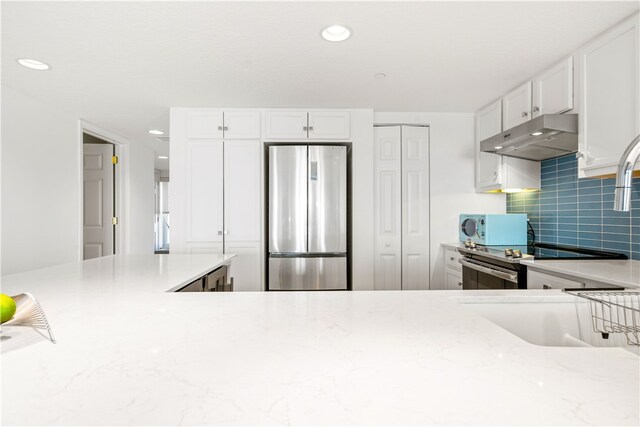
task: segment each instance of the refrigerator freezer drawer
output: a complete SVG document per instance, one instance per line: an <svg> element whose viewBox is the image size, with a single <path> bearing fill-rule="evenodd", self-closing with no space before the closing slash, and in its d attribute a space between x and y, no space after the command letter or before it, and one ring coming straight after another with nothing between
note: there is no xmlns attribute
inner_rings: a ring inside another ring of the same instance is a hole
<svg viewBox="0 0 640 427"><path fill-rule="evenodd" d="M294 258L290 257L276 258L269 258L269 290L347 290L347 258L346 257L308 258Z"/></svg>

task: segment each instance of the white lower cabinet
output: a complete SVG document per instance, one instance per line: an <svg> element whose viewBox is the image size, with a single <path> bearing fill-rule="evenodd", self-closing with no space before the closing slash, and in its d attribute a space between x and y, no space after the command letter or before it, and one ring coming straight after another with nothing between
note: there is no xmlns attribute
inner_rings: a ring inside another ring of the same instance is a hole
<svg viewBox="0 0 640 427"><path fill-rule="evenodd" d="M527 289L554 289L577 288L583 288L585 283L576 281L533 270L530 267L527 271Z"/></svg>
<svg viewBox="0 0 640 427"><path fill-rule="evenodd" d="M461 271L454 270L450 268L446 268L445 270L446 290L462 290L463 288L462 275Z"/></svg>
<svg viewBox="0 0 640 427"><path fill-rule="evenodd" d="M237 242L227 241L225 244L225 252L230 253L237 254L237 257L233 258L228 275L233 279L234 287L234 291L263 291L262 280L262 267L261 244L259 241L255 242Z"/></svg>
<svg viewBox="0 0 640 427"><path fill-rule="evenodd" d="M375 202L374 215L376 240L375 245L374 290L429 289L429 153L428 129L424 127L399 125L376 127L374 131L375 173L374 186Z"/></svg>

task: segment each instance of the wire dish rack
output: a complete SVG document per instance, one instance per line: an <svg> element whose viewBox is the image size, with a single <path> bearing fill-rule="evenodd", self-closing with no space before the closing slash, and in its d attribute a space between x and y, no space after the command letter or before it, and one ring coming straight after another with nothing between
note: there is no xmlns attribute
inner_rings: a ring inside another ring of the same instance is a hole
<svg viewBox="0 0 640 427"><path fill-rule="evenodd" d="M590 303L590 310L594 331L601 333L604 339L608 339L610 333L622 333L626 335L628 344L633 345L640 346L640 291L633 291L623 290L619 291L605 290L565 290L566 293L588 300Z"/></svg>
<svg viewBox="0 0 640 427"><path fill-rule="evenodd" d="M16 303L16 311L12 319L2 324L2 327L9 326L24 326L46 331L52 343L56 343L52 330L41 306L32 294L28 293L24 293L12 297Z"/></svg>

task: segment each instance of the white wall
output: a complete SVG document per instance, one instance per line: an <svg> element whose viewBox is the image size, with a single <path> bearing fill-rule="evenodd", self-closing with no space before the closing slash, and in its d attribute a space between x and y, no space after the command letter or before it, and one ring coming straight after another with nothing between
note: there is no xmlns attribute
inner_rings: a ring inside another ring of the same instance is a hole
<svg viewBox="0 0 640 427"><path fill-rule="evenodd" d="M59 105L48 105L3 86L2 91L2 120L1 215L2 275L69 262L77 261L80 222L78 206L79 194L79 152L78 117ZM132 252L153 251L153 152L145 147L132 145L128 150L131 154L128 166L132 176L128 182L130 211L130 237L127 241L127 246Z"/></svg>
<svg viewBox="0 0 640 427"><path fill-rule="evenodd" d="M155 197L154 154L148 147L134 143L129 144L129 182L128 195L129 199L127 217L126 216L128 237L127 241L127 253L153 253L155 246L154 222L155 218Z"/></svg>
<svg viewBox="0 0 640 427"><path fill-rule="evenodd" d="M373 180L374 176L373 129L374 110L358 110L351 110L352 144L352 234L353 238L352 247L352 289L357 290L368 290L373 289L374 277L374 236L373 232L374 224L373 200L374 196Z"/></svg>
<svg viewBox="0 0 640 427"><path fill-rule="evenodd" d="M431 270L430 289L445 289L443 250L440 243L447 242L454 242L458 240L458 217L460 213L505 213L506 203L504 194L476 194L475 189L474 113L446 113L378 112L374 115L374 123L409 123L430 125L430 246Z"/></svg>

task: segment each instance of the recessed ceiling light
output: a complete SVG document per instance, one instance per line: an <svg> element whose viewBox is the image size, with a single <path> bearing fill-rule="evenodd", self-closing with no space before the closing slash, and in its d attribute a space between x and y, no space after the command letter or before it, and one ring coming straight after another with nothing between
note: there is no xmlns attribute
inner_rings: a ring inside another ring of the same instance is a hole
<svg viewBox="0 0 640 427"><path fill-rule="evenodd" d="M150 134L157 135L163 135L164 133L163 131L155 129L150 129L152 130L148 130L149 135Z"/></svg>
<svg viewBox="0 0 640 427"><path fill-rule="evenodd" d="M325 40L334 42L338 42L346 40L351 36L351 30L344 26L340 25L332 25L322 30L321 35Z"/></svg>
<svg viewBox="0 0 640 427"><path fill-rule="evenodd" d="M25 67L37 70L49 70L51 67L47 64L41 61L40 61L33 59L23 58L17 59L17 61L20 65L21 65Z"/></svg>
<svg viewBox="0 0 640 427"><path fill-rule="evenodd" d="M170 157L166 156L159 156L156 158L161 159L167 159Z"/></svg>
<svg viewBox="0 0 640 427"><path fill-rule="evenodd" d="M499 150L503 148L503 146L495 146L494 148L495 150Z"/></svg>
<svg viewBox="0 0 640 427"><path fill-rule="evenodd" d="M386 78L387 75L384 73L378 73L373 76L377 79L382 79Z"/></svg>

